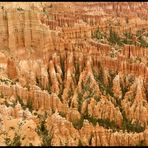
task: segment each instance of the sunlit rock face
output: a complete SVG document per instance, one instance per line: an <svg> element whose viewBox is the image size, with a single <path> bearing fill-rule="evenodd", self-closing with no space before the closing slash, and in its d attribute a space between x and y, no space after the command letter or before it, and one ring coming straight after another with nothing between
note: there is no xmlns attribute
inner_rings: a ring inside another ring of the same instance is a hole
<svg viewBox="0 0 148 148"><path fill-rule="evenodd" d="M147 40L148 36L147 32L148 28L147 2L120 2L122 3L114 2L98 2L61 2L42 2L38 3L34 2L4 2L0 4L0 103L0 145L3 146L97 146L148 146L148 44Z"/></svg>

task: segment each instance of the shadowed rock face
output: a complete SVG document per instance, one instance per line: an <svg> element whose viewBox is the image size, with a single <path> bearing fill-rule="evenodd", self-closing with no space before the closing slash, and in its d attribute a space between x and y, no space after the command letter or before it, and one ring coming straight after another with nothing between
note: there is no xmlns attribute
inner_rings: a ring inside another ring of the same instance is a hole
<svg viewBox="0 0 148 148"><path fill-rule="evenodd" d="M148 145L148 52L147 31L148 27L147 18L147 10L148 2L132 3L105 3L101 2L77 3L57 3L44 2L38 3L7 3L0 3L0 102L0 145L19 146L29 146L31 145L38 146L113 146Z"/></svg>

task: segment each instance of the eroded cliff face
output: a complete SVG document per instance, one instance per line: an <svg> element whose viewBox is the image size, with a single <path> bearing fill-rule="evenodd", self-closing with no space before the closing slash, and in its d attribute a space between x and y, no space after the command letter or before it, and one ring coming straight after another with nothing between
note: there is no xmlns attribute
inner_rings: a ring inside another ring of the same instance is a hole
<svg viewBox="0 0 148 148"><path fill-rule="evenodd" d="M145 19L140 17L145 11L147 7L147 3L133 3L133 5L124 2L122 6L117 3L108 3L108 6L104 3L67 3L63 6L58 3L23 3L13 3L12 7L7 3L0 3L0 22L2 27L0 27L1 34L0 35L0 124L1 128L0 145L10 145L59 146L111 146L148 145L148 64L147 42L143 41L138 35L136 41L133 33L129 34L124 38L120 39L116 34L111 32L117 30L120 36L136 24L136 29L144 27L146 30ZM125 10L129 11L129 16L128 21L126 14L121 13ZM140 22L134 22L134 18L140 19ZM147 37L145 31L141 36ZM101 13L94 14L97 10ZM128 28L124 27L127 22ZM113 28L110 30L109 23ZM110 18L112 15L116 20ZM131 30L135 33L138 30ZM96 31L98 27L102 29ZM104 29L107 34L104 35Z"/></svg>
<svg viewBox="0 0 148 148"><path fill-rule="evenodd" d="M1 26L0 33L1 31L0 48L6 52L6 51L10 54L8 55L13 55L15 52L15 56L19 57L22 56L26 57L26 55L34 54L34 57L36 54L41 55L46 49L46 43L48 42L49 44L52 43L52 38L51 31L47 29L49 28L46 26L41 24L40 17L41 13L36 13L39 11L37 10L26 10L22 8L18 7L19 8L9 9L0 9L0 14ZM34 51L38 51L37 53ZM41 48L42 50L42 51L40 50Z"/></svg>

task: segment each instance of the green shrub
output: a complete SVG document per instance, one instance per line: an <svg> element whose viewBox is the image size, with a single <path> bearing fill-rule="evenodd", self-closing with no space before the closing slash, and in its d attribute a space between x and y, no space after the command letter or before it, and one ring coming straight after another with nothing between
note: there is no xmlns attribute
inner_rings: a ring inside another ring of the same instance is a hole
<svg viewBox="0 0 148 148"><path fill-rule="evenodd" d="M81 108L83 101L82 96L84 95L82 93L78 93L78 111L81 112Z"/></svg>
<svg viewBox="0 0 148 148"><path fill-rule="evenodd" d="M98 102L99 102L101 98L98 96L94 96L94 99Z"/></svg>
<svg viewBox="0 0 148 148"><path fill-rule="evenodd" d="M47 117L47 114L43 115L45 116L40 116L40 121L39 126L38 124L36 131L37 129L37 132L42 139L42 144L40 145L45 146L51 146L51 140L52 138L47 129L46 125L45 124L46 122L45 121Z"/></svg>
<svg viewBox="0 0 148 148"><path fill-rule="evenodd" d="M132 124L131 121L130 121L126 119L127 120L123 120L122 127L123 130L127 130L129 132L134 132L139 133L144 131L144 126L143 128L140 124L136 123Z"/></svg>
<svg viewBox="0 0 148 148"><path fill-rule="evenodd" d="M100 30L99 28L92 34L92 38L95 38L99 40L103 39L104 35Z"/></svg>
<svg viewBox="0 0 148 148"><path fill-rule="evenodd" d="M75 128L79 130L80 129L83 127L84 117L83 116L78 120L72 122L72 123L74 127Z"/></svg>
<svg viewBox="0 0 148 148"><path fill-rule="evenodd" d="M49 72L49 68L47 69L48 77L48 83L47 90L50 95L51 92L51 87L52 85L50 76Z"/></svg>
<svg viewBox="0 0 148 148"><path fill-rule="evenodd" d="M127 32L123 33L124 37L122 38L122 42L125 44L129 44L129 45L133 44L132 38L132 34L130 32Z"/></svg>
<svg viewBox="0 0 148 148"><path fill-rule="evenodd" d="M20 8L17 8L18 11L23 11L25 9L18 7Z"/></svg>
<svg viewBox="0 0 148 148"><path fill-rule="evenodd" d="M64 88L64 84L63 82L60 86L60 90L58 96L60 99L61 100L62 100L62 96Z"/></svg>
<svg viewBox="0 0 148 148"><path fill-rule="evenodd" d="M21 146L20 136L15 133L15 135L12 141L11 140L10 138L5 138L5 142L7 146Z"/></svg>
<svg viewBox="0 0 148 148"><path fill-rule="evenodd" d="M16 97L16 101L17 101L22 105L20 106L24 109L26 109L26 106L23 101L20 97L20 96L17 95ZM14 106L16 103L15 101Z"/></svg>
<svg viewBox="0 0 148 148"><path fill-rule="evenodd" d="M64 61L60 56L60 61L62 73L62 79L64 82L65 74L65 70Z"/></svg>
<svg viewBox="0 0 148 148"><path fill-rule="evenodd" d="M119 129L116 123L114 122L116 121L111 121L108 119L98 119L97 121L99 124L100 125L104 127L109 129L113 129L118 130Z"/></svg>
<svg viewBox="0 0 148 148"><path fill-rule="evenodd" d="M15 135L15 136L12 142L11 141L11 146L21 146L20 136L16 134Z"/></svg>
<svg viewBox="0 0 148 148"><path fill-rule="evenodd" d="M60 113L59 111L59 115L63 117L66 117L66 113L61 111Z"/></svg>
<svg viewBox="0 0 148 148"><path fill-rule="evenodd" d="M143 47L148 48L148 43L141 37L139 38L140 46Z"/></svg>
<svg viewBox="0 0 148 148"><path fill-rule="evenodd" d="M110 29L110 32L108 40L111 44L116 44L121 46L122 45L124 44L121 42L121 38L119 36L116 32L112 31L112 29Z"/></svg>
<svg viewBox="0 0 148 148"><path fill-rule="evenodd" d="M28 99L26 106L29 110L31 113L33 109L32 103L32 99Z"/></svg>
<svg viewBox="0 0 148 148"><path fill-rule="evenodd" d="M51 91L51 87L50 84L48 84L47 89L47 90L50 95Z"/></svg>
<svg viewBox="0 0 148 148"><path fill-rule="evenodd" d="M76 84L78 84L80 75L80 66L77 62L75 65L75 74Z"/></svg>

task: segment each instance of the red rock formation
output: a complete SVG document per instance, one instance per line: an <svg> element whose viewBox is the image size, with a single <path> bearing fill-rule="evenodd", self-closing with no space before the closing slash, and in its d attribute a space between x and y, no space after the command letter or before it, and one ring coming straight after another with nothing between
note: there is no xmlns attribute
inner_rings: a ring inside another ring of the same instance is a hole
<svg viewBox="0 0 148 148"><path fill-rule="evenodd" d="M10 79L16 79L17 77L17 73L16 64L12 58L9 58L7 62L7 74Z"/></svg>

